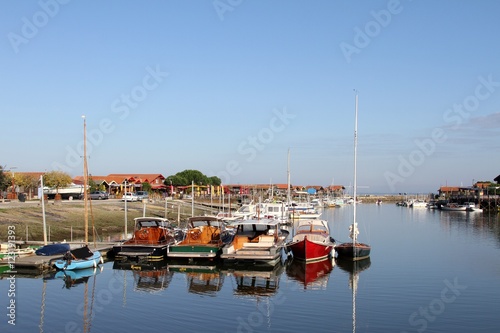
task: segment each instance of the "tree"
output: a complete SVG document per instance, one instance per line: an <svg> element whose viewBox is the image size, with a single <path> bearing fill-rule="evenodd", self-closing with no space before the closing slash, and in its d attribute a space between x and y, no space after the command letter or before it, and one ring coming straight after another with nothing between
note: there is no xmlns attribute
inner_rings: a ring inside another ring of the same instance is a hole
<svg viewBox="0 0 500 333"><path fill-rule="evenodd" d="M2 191L2 192L6 190L10 184L10 179L8 175L4 173L4 169L1 165L0 168L0 191Z"/></svg>
<svg viewBox="0 0 500 333"><path fill-rule="evenodd" d="M165 186L171 184L175 186L187 186L192 184L192 182L198 185L202 184L203 185L221 185L221 179L215 176L211 177L208 177L201 172L197 170L192 170L188 169L178 173L174 175L168 176L164 181Z"/></svg>
<svg viewBox="0 0 500 333"><path fill-rule="evenodd" d="M208 185L220 186L222 182L222 181L219 177L215 176L213 176L208 178Z"/></svg>
<svg viewBox="0 0 500 333"><path fill-rule="evenodd" d="M19 186L23 187L24 191L29 193L29 194L30 199L34 190L38 188L39 182L39 178L32 174L26 173L16 173L14 179L15 177L15 183Z"/></svg>
<svg viewBox="0 0 500 333"><path fill-rule="evenodd" d="M143 182L142 185L142 190L144 191L151 192L152 188L151 184L147 182Z"/></svg>
<svg viewBox="0 0 500 333"><path fill-rule="evenodd" d="M56 188L56 197L59 196L59 188L62 188L67 186L72 183L72 179L68 174L61 171L50 171L52 172L47 172L44 176L44 185L48 186L49 187Z"/></svg>

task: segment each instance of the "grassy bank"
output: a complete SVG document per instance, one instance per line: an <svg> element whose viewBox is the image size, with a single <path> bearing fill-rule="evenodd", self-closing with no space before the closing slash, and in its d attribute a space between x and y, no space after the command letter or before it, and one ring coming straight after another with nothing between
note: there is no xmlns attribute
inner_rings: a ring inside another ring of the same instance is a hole
<svg viewBox="0 0 500 333"><path fill-rule="evenodd" d="M8 230L15 230L15 241L43 241L43 217L41 204L37 202L27 202L25 203L4 203L0 205L0 241L7 241ZM66 240L80 241L84 239L85 230L84 219L84 208L83 201L64 202L56 204L49 200L45 207L46 222L49 241L54 242ZM97 233L98 240L114 240L122 238L125 226L125 216L124 203L120 201L108 200L91 203L89 211L89 240L92 240L92 223ZM181 225L191 213L191 203L176 202L168 203L167 216L172 222L180 219ZM127 203L127 229L129 233L133 230L134 218L143 216L144 205L140 202ZM145 216L165 217L165 202L160 203L147 203ZM209 210L195 209L195 214L205 214Z"/></svg>

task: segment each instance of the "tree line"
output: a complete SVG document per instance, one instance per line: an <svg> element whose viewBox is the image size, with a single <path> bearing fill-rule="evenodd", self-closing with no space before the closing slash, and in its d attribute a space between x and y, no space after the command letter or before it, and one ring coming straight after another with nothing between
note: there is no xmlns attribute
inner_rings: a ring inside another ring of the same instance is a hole
<svg viewBox="0 0 500 333"><path fill-rule="evenodd" d="M164 181L164 185L169 186L187 186L193 183L197 185L210 185L217 186L221 185L221 178L214 176L210 177L197 170L185 170L169 176ZM36 191L40 185L40 179L33 174L25 173L12 173L5 170L5 167L0 166L0 190L3 192L13 185L21 187L26 191ZM70 185L73 181L70 175L61 171L51 171L44 173L43 178L44 186L51 188L59 189ZM89 177L89 187L91 191L99 190L99 185ZM147 191L151 191L151 185L147 183L143 183L143 190Z"/></svg>

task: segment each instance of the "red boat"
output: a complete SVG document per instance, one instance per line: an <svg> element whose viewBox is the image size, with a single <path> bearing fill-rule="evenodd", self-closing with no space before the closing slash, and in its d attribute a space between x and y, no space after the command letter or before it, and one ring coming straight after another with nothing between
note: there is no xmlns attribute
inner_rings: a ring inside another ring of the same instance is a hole
<svg viewBox="0 0 500 333"><path fill-rule="evenodd" d="M330 257L335 245L335 240L330 235L327 220L312 219L310 220L299 220L296 232L291 242L286 245L287 249L292 252L294 258L307 261L317 261Z"/></svg>

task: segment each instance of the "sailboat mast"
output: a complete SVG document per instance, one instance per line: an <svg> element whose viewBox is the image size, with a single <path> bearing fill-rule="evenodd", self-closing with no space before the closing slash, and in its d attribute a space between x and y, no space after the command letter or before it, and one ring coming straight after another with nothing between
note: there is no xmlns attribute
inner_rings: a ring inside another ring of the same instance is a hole
<svg viewBox="0 0 500 333"><path fill-rule="evenodd" d="M291 190L290 187L291 187L290 180L290 149L288 149L287 166L287 201L288 209L290 209Z"/></svg>
<svg viewBox="0 0 500 333"><path fill-rule="evenodd" d="M357 225L356 224L356 212L357 190L357 133L358 111L358 95L356 90L355 93L355 112L354 135L354 184L353 193L354 197L353 208L353 235L352 239L354 245L356 242L357 236L356 229Z"/></svg>
<svg viewBox="0 0 500 333"><path fill-rule="evenodd" d="M82 117L84 121L84 139L83 166L84 189L84 221L85 227L84 231L85 239L85 244L88 244L88 196L87 194L88 176L87 153L86 148L87 141L86 138L86 118L84 114Z"/></svg>

